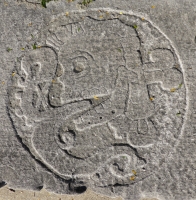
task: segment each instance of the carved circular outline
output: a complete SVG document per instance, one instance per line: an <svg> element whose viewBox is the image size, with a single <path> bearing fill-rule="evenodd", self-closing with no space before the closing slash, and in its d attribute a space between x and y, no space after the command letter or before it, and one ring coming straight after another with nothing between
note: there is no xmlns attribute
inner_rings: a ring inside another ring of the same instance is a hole
<svg viewBox="0 0 196 200"><path fill-rule="evenodd" d="M186 106L186 110L184 115L184 119L183 123L181 127L181 131L177 141L174 147L174 151L178 143L178 142L183 136L183 134L185 123L187 116L187 111L189 106L188 101L188 91L186 87L186 83L184 75L185 75L182 62L177 51L174 46L170 39L155 25L146 17L145 16L145 20L155 28L160 34L164 36L171 46L172 50L174 51L180 65L180 69L182 70L183 78L183 82L185 86L186 98L185 96ZM31 153L35 158L36 159L43 163L48 169L60 177L66 180L68 180L73 179L73 175L68 175L62 174L41 157L37 151L36 150L31 140L31 135L27 136L21 135L19 133L19 136L22 140L23 144L25 144L29 149ZM134 16L142 20L143 18L140 14L136 14L132 12L127 12L119 10L114 10L106 8L105 9L101 8L96 8L98 9L91 9L87 11L74 11L70 12L70 16L72 12L73 13L76 14L80 13L97 12L101 11L104 12L109 12L115 15L120 16L125 15ZM77 178L82 179L85 178L91 178L91 177L94 173L86 175L82 174L79 174L74 177ZM13 76L13 86L16 86L18 81L17 76ZM9 111L11 116L16 116L13 109L9 106ZM9 92L9 98L14 98L11 94L11 92ZM62 14L58 14L60 15L57 15L57 18L61 18ZM22 77L23 75L18 71L16 72ZM29 131L33 131L29 125ZM23 56L19 58L21 61L24 56L23 54ZM47 30L49 29L47 26L46 31ZM13 119L12 118L14 124L14 117ZM43 31L40 32L42 33L46 30ZM26 122L26 119L23 120ZM16 90L20 90L19 88ZM16 129L17 131L17 127L15 127Z"/></svg>

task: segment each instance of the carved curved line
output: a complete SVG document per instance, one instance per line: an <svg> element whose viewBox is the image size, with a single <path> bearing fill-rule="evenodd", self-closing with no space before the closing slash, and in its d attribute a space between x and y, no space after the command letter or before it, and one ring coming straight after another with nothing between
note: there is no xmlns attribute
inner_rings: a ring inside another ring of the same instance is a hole
<svg viewBox="0 0 196 200"><path fill-rule="evenodd" d="M187 111L189 108L189 104L188 99L189 93L186 85L186 81L184 76L185 76L183 65L177 50L174 46L174 45L170 39L155 25L146 17L145 17L149 23L159 31L170 43L172 48L174 49L175 53L177 56L179 62L182 69L183 75L183 79L185 84L186 96L186 112L184 118L185 121L187 120ZM117 13L122 12L125 14L135 16L141 18L141 15L133 13L132 11L127 12L120 10L115 10L108 8L97 8L95 9L91 9L88 11L96 11L100 10L105 11L109 11ZM185 127L185 123L186 122L184 122L182 126L181 131L179 138L180 139L182 139L183 135L183 132ZM71 11L73 12L78 13L87 12L85 11L79 11L75 10L77 11ZM179 143L179 141L178 139L178 143L175 144L175 147L177 147ZM56 173L59 174L59 172ZM78 174L77 176L79 176ZM61 177L61 174L60 175Z"/></svg>

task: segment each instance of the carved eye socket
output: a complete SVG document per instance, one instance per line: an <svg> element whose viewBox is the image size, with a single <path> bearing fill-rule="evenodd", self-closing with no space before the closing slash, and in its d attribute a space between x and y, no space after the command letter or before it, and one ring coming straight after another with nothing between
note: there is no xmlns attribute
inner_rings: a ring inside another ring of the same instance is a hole
<svg viewBox="0 0 196 200"><path fill-rule="evenodd" d="M82 72L85 68L84 64L80 62L75 62L73 63L74 67L74 72L78 73Z"/></svg>

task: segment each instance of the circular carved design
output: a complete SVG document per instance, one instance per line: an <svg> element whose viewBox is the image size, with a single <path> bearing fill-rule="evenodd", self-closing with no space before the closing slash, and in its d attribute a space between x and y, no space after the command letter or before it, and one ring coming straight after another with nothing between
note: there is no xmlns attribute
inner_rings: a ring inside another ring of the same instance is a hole
<svg viewBox="0 0 196 200"><path fill-rule="evenodd" d="M160 166L160 159L168 154L174 146L180 134L185 113L186 95L181 64L174 48L166 36L150 22L139 16L127 13L120 13L116 11L98 10L79 12L70 12L68 16L62 14L56 17L47 28L40 33L39 37L41 47L27 52L18 60L15 69L16 73L12 78L12 84L9 90L10 105L9 110L15 128L19 136L35 158L40 161L51 171L66 180L74 179L76 188L82 183L99 187L103 187L119 185L130 185L147 177Z"/></svg>

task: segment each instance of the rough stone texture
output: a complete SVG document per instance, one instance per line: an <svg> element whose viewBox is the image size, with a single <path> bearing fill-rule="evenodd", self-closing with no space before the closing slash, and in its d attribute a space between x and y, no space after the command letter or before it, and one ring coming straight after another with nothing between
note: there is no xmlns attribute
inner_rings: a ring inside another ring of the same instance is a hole
<svg viewBox="0 0 196 200"><path fill-rule="evenodd" d="M37 1L10 1L0 2L1 27L0 48L1 78L1 105L0 175L2 186L6 183L13 188L18 188L38 190L44 187L48 191L67 194L79 194L89 188L96 192L114 197L118 196L127 199L194 199L196 194L196 184L195 129L196 125L195 116L195 52L196 15L194 11L196 4L193 0L184 2L171 0L151 1L140 0L136 1L96 0L86 6L81 5L77 0L68 2L59 0L48 4L46 9L41 7Z"/></svg>
<svg viewBox="0 0 196 200"><path fill-rule="evenodd" d="M68 195L56 194L46 191L48 190L43 189L40 191L22 190L17 190L11 189L8 187L4 187L0 189L0 200L42 200L93 200L110 200L112 199L111 198L103 195L94 193L92 190L88 189L85 193L78 195ZM123 199L119 197L118 197L114 198L113 197L112 200L121 200ZM147 199L140 199L143 200L158 200L149 198Z"/></svg>

